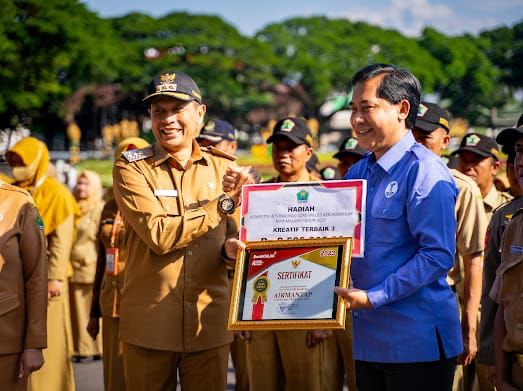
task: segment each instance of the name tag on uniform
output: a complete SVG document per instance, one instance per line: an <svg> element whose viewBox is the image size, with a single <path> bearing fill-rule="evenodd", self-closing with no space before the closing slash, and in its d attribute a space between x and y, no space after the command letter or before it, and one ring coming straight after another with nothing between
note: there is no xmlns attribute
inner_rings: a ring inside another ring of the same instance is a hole
<svg viewBox="0 0 523 391"><path fill-rule="evenodd" d="M519 246L512 245L511 248L511 253L514 254L523 255L523 247Z"/></svg>
<svg viewBox="0 0 523 391"><path fill-rule="evenodd" d="M111 247L106 249L106 273L111 274L109 275L114 275L118 274L118 248Z"/></svg>
<svg viewBox="0 0 523 391"><path fill-rule="evenodd" d="M177 197L178 195L178 194L177 190L173 189L155 189L154 191L154 195L158 197L160 196L167 197Z"/></svg>

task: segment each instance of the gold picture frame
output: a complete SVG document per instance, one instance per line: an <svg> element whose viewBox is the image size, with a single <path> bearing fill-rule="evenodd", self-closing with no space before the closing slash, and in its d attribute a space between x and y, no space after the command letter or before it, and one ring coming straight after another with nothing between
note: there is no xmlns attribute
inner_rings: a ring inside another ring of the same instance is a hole
<svg viewBox="0 0 523 391"><path fill-rule="evenodd" d="M228 330L279 330L302 329L341 329L345 328L346 308L345 300L334 293L334 286L348 288L351 258L352 238L348 237L339 238L323 238L288 240L273 240L246 242L246 248L238 252L231 296L228 323Z"/></svg>

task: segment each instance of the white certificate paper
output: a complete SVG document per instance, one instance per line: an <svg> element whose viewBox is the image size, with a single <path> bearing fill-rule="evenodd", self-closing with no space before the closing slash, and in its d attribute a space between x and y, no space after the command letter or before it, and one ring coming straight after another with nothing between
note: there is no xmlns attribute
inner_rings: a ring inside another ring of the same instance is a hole
<svg viewBox="0 0 523 391"><path fill-rule="evenodd" d="M240 239L245 242L264 240L281 240L319 238L348 237L353 238L352 257L360 257L364 255L365 212L366 180L341 180L339 181L276 183L250 185L244 186L242 192L242 214L240 234Z"/></svg>

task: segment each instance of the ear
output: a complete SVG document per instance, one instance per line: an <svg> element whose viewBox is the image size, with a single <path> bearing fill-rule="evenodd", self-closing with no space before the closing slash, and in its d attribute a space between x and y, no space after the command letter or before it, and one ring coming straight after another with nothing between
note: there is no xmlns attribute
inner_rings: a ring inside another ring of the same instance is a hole
<svg viewBox="0 0 523 391"><path fill-rule="evenodd" d="M449 134L445 134L443 137L442 142L442 149L444 149L448 148L450 141L450 136Z"/></svg>
<svg viewBox="0 0 523 391"><path fill-rule="evenodd" d="M203 124L206 111L206 105L202 104L200 104L198 108L198 124L201 125Z"/></svg>
<svg viewBox="0 0 523 391"><path fill-rule="evenodd" d="M500 161L493 158L490 158L493 160L492 169L492 175L496 175L498 173L500 166Z"/></svg>
<svg viewBox="0 0 523 391"><path fill-rule="evenodd" d="M311 157L313 153L313 149L311 147L307 147L306 154L307 152L306 158L307 163Z"/></svg>
<svg viewBox="0 0 523 391"><path fill-rule="evenodd" d="M398 114L398 118L399 122L404 121L406 120L409 114L411 107L410 103L408 100L404 99L402 101L398 103L398 110L399 108Z"/></svg>

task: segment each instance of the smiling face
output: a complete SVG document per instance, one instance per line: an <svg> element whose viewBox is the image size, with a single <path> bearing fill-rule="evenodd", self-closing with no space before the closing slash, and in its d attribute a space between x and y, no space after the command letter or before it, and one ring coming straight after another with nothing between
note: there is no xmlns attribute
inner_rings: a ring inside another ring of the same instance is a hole
<svg viewBox="0 0 523 391"><path fill-rule="evenodd" d="M152 101L150 108L150 113L152 124L152 130L156 139L168 152L175 153L192 147L192 139L196 137L203 120L206 110L205 105L201 105L194 101L187 102L167 97L158 97Z"/></svg>
<svg viewBox="0 0 523 391"><path fill-rule="evenodd" d="M377 96L377 93L384 75L379 75L357 83L354 88L351 105L351 124L359 143L362 148L374 153L378 160L383 154L400 140L407 132L405 121L409 112L410 104L406 99L394 104Z"/></svg>

